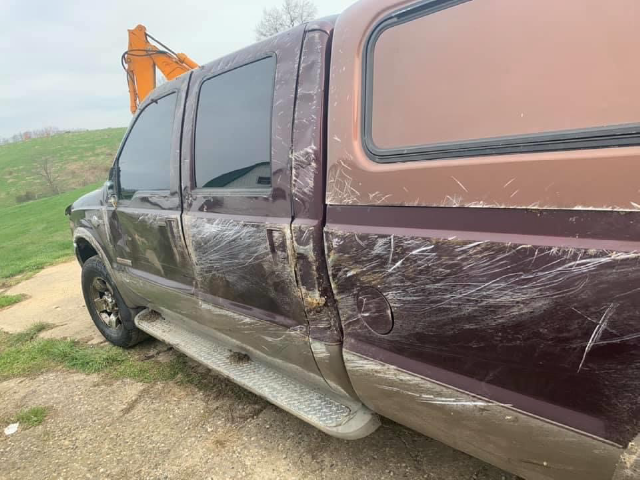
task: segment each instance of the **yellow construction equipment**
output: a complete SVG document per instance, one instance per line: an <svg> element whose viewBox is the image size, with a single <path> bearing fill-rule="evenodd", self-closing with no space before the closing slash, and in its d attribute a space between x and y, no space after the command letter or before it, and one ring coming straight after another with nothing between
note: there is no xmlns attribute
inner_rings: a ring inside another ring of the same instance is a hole
<svg viewBox="0 0 640 480"><path fill-rule="evenodd" d="M127 51L122 54L121 61L122 65L126 72L130 96L130 109L133 115L136 111L138 106L156 86L156 67L165 76L167 80L171 80L184 73L200 66L183 53L176 53L148 33L144 25L139 25L128 31L129 38ZM152 44L150 40L158 44L162 49Z"/></svg>

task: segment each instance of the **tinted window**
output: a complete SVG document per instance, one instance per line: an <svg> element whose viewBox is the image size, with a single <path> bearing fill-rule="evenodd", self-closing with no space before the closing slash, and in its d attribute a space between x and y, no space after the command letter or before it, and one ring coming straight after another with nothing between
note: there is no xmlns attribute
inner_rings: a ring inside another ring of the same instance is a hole
<svg viewBox="0 0 640 480"><path fill-rule="evenodd" d="M170 186L170 163L171 141L176 95L170 94L147 106L140 114L131 130L118 160L120 198L130 199L137 190L168 190Z"/></svg>
<svg viewBox="0 0 640 480"><path fill-rule="evenodd" d="M640 64L636 50L640 42L640 3L635 0L619 0L613 4L599 0L538 0L532 1L476 0L417 17L382 30L368 59L373 64L367 81L372 88L368 109L371 139L378 149L397 150L408 147L504 137L565 132L640 122Z"/></svg>
<svg viewBox="0 0 640 480"><path fill-rule="evenodd" d="M271 126L272 104L276 63L275 57L269 57L204 81L200 90L195 137L195 161L196 187L203 188L271 188Z"/></svg>

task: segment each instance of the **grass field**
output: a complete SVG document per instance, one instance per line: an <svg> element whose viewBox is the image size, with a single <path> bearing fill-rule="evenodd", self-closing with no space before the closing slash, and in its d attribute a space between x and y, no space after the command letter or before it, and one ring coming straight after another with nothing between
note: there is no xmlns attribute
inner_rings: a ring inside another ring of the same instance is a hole
<svg viewBox="0 0 640 480"><path fill-rule="evenodd" d="M97 188L102 183L98 183L56 196L0 209L0 281L19 274L40 269L55 262L73 255L72 242L68 219L64 214L65 207L77 199L81 195Z"/></svg>
<svg viewBox="0 0 640 480"><path fill-rule="evenodd" d="M35 198L50 197L54 193L41 176L39 162L44 158L49 159L53 169L53 173L57 180L56 184L61 192L73 190L105 179L125 131L124 127L91 131L66 133L46 138L33 139L0 146L0 209L18 203L15 198L30 191Z"/></svg>
<svg viewBox="0 0 640 480"><path fill-rule="evenodd" d="M92 131L68 133L0 146L0 287L12 283L11 277L35 271L72 256L73 252L68 220L64 214L64 209L81 195L97 188L106 180L108 171L124 134L124 127ZM38 162L45 157L51 162L57 186L62 193L54 196L52 190L38 173ZM15 198L30 191L38 199L18 204ZM0 297L0 308L20 300L19 298Z"/></svg>

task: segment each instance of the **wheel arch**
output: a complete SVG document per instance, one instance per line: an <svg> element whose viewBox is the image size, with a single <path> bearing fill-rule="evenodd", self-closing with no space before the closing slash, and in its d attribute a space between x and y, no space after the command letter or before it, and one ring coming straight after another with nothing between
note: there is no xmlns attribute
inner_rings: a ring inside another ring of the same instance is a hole
<svg viewBox="0 0 640 480"><path fill-rule="evenodd" d="M104 264L108 272L114 280L118 276L115 275L108 257L98 241L89 230L83 227L79 227L75 229L73 237L74 247L77 260L81 266L90 258L94 256L98 256Z"/></svg>
<svg viewBox="0 0 640 480"><path fill-rule="evenodd" d="M122 279L122 275L112 268L112 264L104 249L89 229L83 227L79 227L74 230L73 239L77 260L82 267L89 258L97 256L102 262L128 308L134 310L145 304L139 297L133 293Z"/></svg>
<svg viewBox="0 0 640 480"><path fill-rule="evenodd" d="M79 237L75 242L75 254L78 261L81 266L90 258L94 256L100 256L96 250L90 242L83 237Z"/></svg>

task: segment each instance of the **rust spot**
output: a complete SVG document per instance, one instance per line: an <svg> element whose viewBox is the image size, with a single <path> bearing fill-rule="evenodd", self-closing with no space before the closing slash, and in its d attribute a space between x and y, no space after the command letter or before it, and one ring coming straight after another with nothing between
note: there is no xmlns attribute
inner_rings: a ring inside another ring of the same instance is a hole
<svg viewBox="0 0 640 480"><path fill-rule="evenodd" d="M326 303L326 298L319 296L314 296L310 295L308 291L304 290L303 292L304 296L304 304L306 309L313 310L323 307Z"/></svg>

